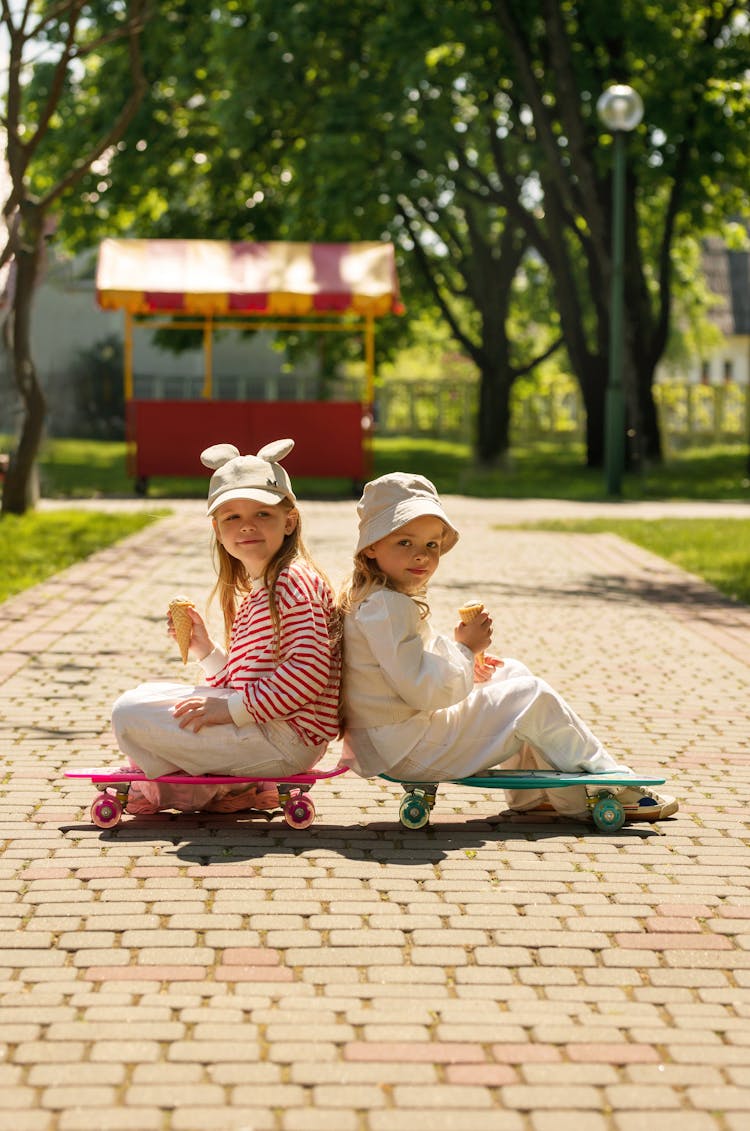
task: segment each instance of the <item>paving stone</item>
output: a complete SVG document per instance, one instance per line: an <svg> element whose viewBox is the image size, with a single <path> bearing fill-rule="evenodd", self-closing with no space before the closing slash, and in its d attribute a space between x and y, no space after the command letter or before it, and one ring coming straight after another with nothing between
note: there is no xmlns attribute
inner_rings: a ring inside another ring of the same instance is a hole
<svg viewBox="0 0 750 1131"><path fill-rule="evenodd" d="M407 833L398 822L399 787L350 777L314 787L318 819L308 831L236 816L164 814L126 820L109 833L90 825L91 785L62 777L65 766L118 762L108 720L115 696L142 679L191 679L163 633L164 608L175 591L189 590L203 604L213 584L202 502L176 501L173 515L0 606L0 716L4 761L0 798L0 1119L17 1131L456 1131L710 1131L745 1131L750 1079L750 876L746 817L750 791L750 612L664 562L614 537L499 529L505 521L567 511L563 504L448 498L446 508L459 516L463 538L440 567L429 596L436 624L448 630L465 595L479 593L494 615L497 652L517 655L562 691L617 755L637 770L665 776L681 807L674 819L603 835L572 822L512 817L501 794L444 784L428 830ZM303 502L307 543L337 585L350 562L356 522L353 502ZM322 764L335 765L341 746L336 742ZM55 729L39 730L45 707Z"/></svg>

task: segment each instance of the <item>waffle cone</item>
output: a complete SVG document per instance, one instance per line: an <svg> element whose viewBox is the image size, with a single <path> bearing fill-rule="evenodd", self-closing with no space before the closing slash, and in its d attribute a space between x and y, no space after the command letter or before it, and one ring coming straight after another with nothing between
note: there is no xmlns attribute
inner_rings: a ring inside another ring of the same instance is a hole
<svg viewBox="0 0 750 1131"><path fill-rule="evenodd" d="M459 608L458 612L462 623L467 624L474 620L478 615L484 611L484 604L479 601L471 601ZM482 664L484 661L484 652L481 652L476 655L476 661Z"/></svg>
<svg viewBox="0 0 750 1131"><path fill-rule="evenodd" d="M192 602L185 598L177 598L170 602L169 608L183 664L187 663L193 624L188 609L194 607Z"/></svg>

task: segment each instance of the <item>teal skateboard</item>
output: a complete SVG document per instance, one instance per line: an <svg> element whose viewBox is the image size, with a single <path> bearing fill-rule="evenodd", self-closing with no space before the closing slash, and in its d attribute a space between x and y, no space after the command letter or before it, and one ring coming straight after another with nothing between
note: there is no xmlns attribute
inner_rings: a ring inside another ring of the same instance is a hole
<svg viewBox="0 0 750 1131"><path fill-rule="evenodd" d="M590 791L586 801L595 826L602 831L617 831L624 825L626 817L624 808L612 790L625 786L644 786L649 788L664 784L665 778L636 776L616 772L600 774L571 773L547 770L497 770L459 779L449 779L450 784L487 789L556 789L574 786L585 786ZM407 829L421 829L429 823L430 814L435 804L439 782L412 782L381 774L382 779L402 785L405 792L399 811L400 822Z"/></svg>

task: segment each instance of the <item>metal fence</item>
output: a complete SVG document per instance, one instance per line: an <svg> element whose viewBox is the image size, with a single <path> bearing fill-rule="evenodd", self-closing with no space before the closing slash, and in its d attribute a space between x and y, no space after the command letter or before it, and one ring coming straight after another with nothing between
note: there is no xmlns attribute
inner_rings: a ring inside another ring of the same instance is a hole
<svg viewBox="0 0 750 1131"><path fill-rule="evenodd" d="M469 442L474 438L479 389L475 382L421 381L397 382L392 380L377 389L376 422L379 435L411 435ZM663 440L667 446L682 447L701 442L744 442L750 434L750 387L736 384L700 385L665 383L653 387ZM516 443L541 439L562 442L572 439L584 440L586 415L579 389L571 384L542 392L514 389L511 396L511 436ZM336 395L355 398L360 394L355 382L337 384Z"/></svg>

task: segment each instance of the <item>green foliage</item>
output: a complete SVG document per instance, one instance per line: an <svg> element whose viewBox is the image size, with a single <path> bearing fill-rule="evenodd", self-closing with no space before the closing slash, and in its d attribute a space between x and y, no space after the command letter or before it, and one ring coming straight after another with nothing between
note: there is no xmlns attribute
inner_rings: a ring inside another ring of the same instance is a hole
<svg viewBox="0 0 750 1131"><path fill-rule="evenodd" d="M386 320L378 339L381 358L417 331L425 308L438 309L474 366L507 393L515 375L549 347L564 327L568 352L558 363L574 370L586 394L604 381L608 318L611 139L597 119L596 98L611 80L633 82L645 100L646 119L628 139L628 198L632 203L626 284L633 362L645 387L664 346L675 273L683 341L672 338L675 359L708 335L704 296L694 297L696 238L747 212L747 174L750 149L750 29L744 4L667 0L663 3L548 4L542 0L446 0L438 6L418 0L304 0L289 6L274 0L231 0L209 7L194 0L165 0L153 6L143 49L149 92L127 135L66 202L60 230L78 248L109 234L247 239L335 240L392 238L397 247L408 317ZM111 116L125 62L102 66L94 55L75 77L75 101L67 116L73 140L64 144L53 130L35 176L53 176L85 142L86 112ZM357 347L347 335L337 335L326 347L329 371ZM285 339L291 355L314 347L310 335ZM94 19L115 19L117 3L92 4ZM49 79L42 62L34 81L42 88Z"/></svg>
<svg viewBox="0 0 750 1131"><path fill-rule="evenodd" d="M4 565L0 575L0 602L43 580L99 550L143 528L157 518L156 514L134 513L111 514L86 511L62 510L42 513L31 512L21 516L5 515L0 518L0 556Z"/></svg>
<svg viewBox="0 0 750 1131"><path fill-rule="evenodd" d="M440 491L481 497L546 498L597 500L606 498L602 473L583 466L583 444L542 442L513 445L507 467L480 472L473 464L470 445L466 442L404 437L376 437L374 445L374 475L397 470L413 471L433 479ZM644 475L625 474L624 495L626 499L655 499L750 500L750 488L745 447L716 445L684 449ZM61 439L47 442L39 464L43 495L55 498L87 498L101 496L133 496L133 483L126 474L124 443ZM149 494L155 499L206 497L206 478L157 478L150 483ZM296 480L301 497L348 497L352 485L345 480Z"/></svg>
<svg viewBox="0 0 750 1131"><path fill-rule="evenodd" d="M672 562L680 568L702 577L726 596L750 605L750 520L729 518L721 519L681 519L665 518L651 521L603 518L588 520L553 520L530 524L523 528L589 533L606 532L616 534Z"/></svg>

